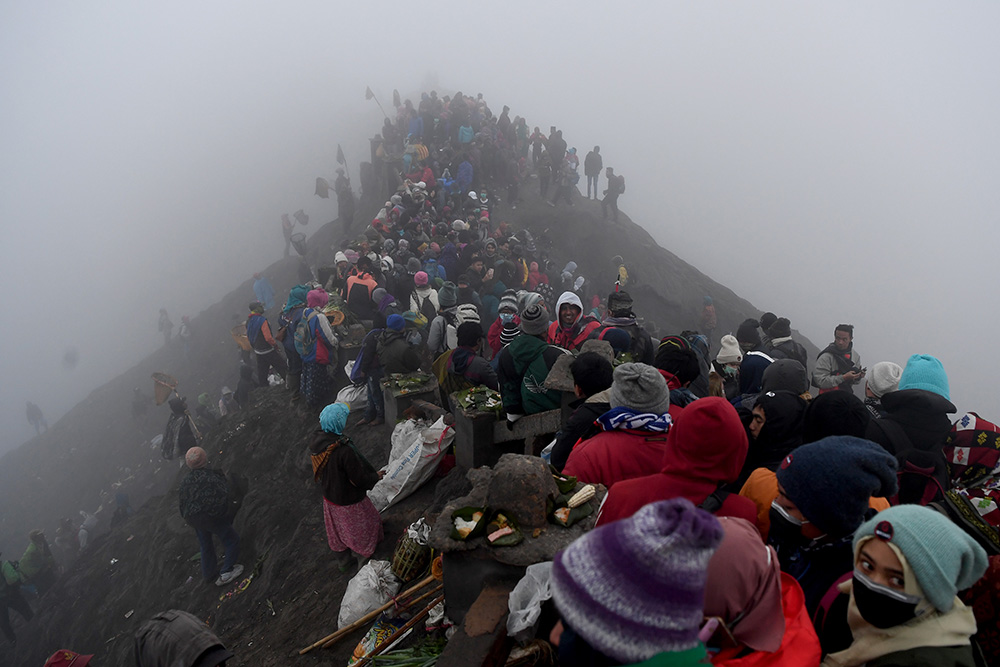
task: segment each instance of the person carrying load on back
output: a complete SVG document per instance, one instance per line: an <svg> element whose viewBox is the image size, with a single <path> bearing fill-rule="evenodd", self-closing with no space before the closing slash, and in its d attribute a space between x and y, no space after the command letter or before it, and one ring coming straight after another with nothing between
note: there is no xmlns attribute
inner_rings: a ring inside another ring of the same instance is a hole
<svg viewBox="0 0 1000 667"><path fill-rule="evenodd" d="M315 434L309 448L314 480L321 488L323 496L323 513L329 547L338 555L340 571L346 571L350 565L351 555L355 556L359 568L370 558L383 536L383 528L380 514L366 494L378 481L384 473L377 471L343 432L351 409L346 404L338 402L325 407L319 417L320 428Z"/></svg>
<svg viewBox="0 0 1000 667"><path fill-rule="evenodd" d="M184 399L176 395L169 402L171 413L167 423L162 442L162 454L165 459L169 460L179 456L183 456L191 447L195 447L198 443L199 437L195 430Z"/></svg>
<svg viewBox="0 0 1000 667"><path fill-rule="evenodd" d="M268 374L271 368L283 379L287 371L287 366L285 360L278 350L278 344L272 334L269 323L263 313L266 307L261 302L256 301L249 304L250 313L246 321L247 336L255 355L257 362L257 381L259 386L264 387L268 386Z"/></svg>
<svg viewBox="0 0 1000 667"><path fill-rule="evenodd" d="M37 436L43 430L47 431L47 423L43 416L42 412L38 406L32 402L28 401L26 407L26 415L29 422L35 429Z"/></svg>
<svg viewBox="0 0 1000 667"><path fill-rule="evenodd" d="M284 348L287 366L286 384L292 396L291 401L295 405L301 398L300 388L302 369L302 357L295 348L294 333L301 318L306 305L306 296L309 290L309 285L301 284L291 288L287 301L279 317L279 328L276 339L280 340Z"/></svg>
<svg viewBox="0 0 1000 667"><path fill-rule="evenodd" d="M230 515L229 483L223 470L208 468L207 452L199 447L192 447L185 455L185 462L189 470L179 488L179 509L182 518L194 528L200 545L202 576L206 582L215 581L216 586L224 586L234 581L243 571L243 566L236 563L239 553L239 536L233 528ZM223 544L225 554L222 566L218 568L213 536L217 536Z"/></svg>
<svg viewBox="0 0 1000 667"><path fill-rule="evenodd" d="M334 382L327 369L329 365L337 360L338 339L331 329L329 321L322 311L329 301L329 294L322 289L308 291L306 298L307 306L295 331L295 346L302 358L303 363L301 385L301 392L310 407L315 410L321 409L328 401L333 392Z"/></svg>
<svg viewBox="0 0 1000 667"><path fill-rule="evenodd" d="M602 199L602 211L604 220L607 220L608 214L608 206L610 205L612 212L612 220L616 225L618 222L618 210L617 201L620 195L625 192L625 180L623 176L615 174L613 168L608 167L606 171L606 176L608 180L608 187L604 192L604 199Z"/></svg>
<svg viewBox="0 0 1000 667"><path fill-rule="evenodd" d="M40 594L46 592L54 582L57 574L57 565L46 538L42 530L36 529L29 532L29 544L19 562L19 570L22 577L26 582L34 585Z"/></svg>

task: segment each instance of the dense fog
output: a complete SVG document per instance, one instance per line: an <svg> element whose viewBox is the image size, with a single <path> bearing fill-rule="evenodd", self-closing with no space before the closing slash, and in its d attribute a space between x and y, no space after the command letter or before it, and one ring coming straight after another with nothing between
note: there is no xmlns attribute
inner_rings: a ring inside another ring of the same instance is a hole
<svg viewBox="0 0 1000 667"><path fill-rule="evenodd" d="M949 373L954 403L996 418L988 361L997 314L992 316L1000 168L1000 90L995 86L1000 6L984 2L953 4L910 2L813 4L623 3L437 3L419 11L402 3L226 2L204 3L6 3L0 10L0 182L2 317L5 352L0 359L0 451L16 446L35 433L25 420L25 401L37 402L51 423L90 392L162 344L156 321L162 306L177 326L282 256L281 214L305 209L312 230L335 217L336 203L313 196L316 176L332 177L339 142L354 178L383 115L363 93L369 85L388 111L394 89L417 102L420 91L483 93L496 113L506 104L532 127L558 125L581 154L600 144L604 162L629 179L620 207L669 249L764 310L774 311L823 348L839 321L855 324L855 345L866 366L920 352L939 356Z"/></svg>

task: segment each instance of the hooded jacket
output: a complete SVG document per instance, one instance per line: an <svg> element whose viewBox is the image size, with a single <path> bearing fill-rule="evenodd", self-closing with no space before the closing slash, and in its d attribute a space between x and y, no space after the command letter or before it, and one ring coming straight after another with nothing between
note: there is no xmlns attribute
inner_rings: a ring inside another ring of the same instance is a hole
<svg viewBox="0 0 1000 667"><path fill-rule="evenodd" d="M570 350L578 349L588 338L592 332L601 326L599 322L590 316L584 315L583 305L578 295L570 291L565 291L558 299L555 310L555 321L550 324L547 333L547 341L551 344ZM580 308L580 313L570 327L564 327L559 316L560 310L565 303Z"/></svg>
<svg viewBox="0 0 1000 667"><path fill-rule="evenodd" d="M420 363L420 358L417 352L407 341L403 333L386 329L378 336L376 347L379 363L384 373L388 374L397 373L410 373L419 369Z"/></svg>
<svg viewBox="0 0 1000 667"><path fill-rule="evenodd" d="M747 455L748 443L746 435L735 409L720 397L706 397L691 404L668 431L660 463L660 472L615 483L609 492L598 520L598 526L631 516L646 504L660 500L683 497L698 505L721 486L737 479ZM756 523L756 506L748 499L730 493L716 515L737 517ZM564 473L570 473L571 456Z"/></svg>
<svg viewBox="0 0 1000 667"><path fill-rule="evenodd" d="M779 648L772 652L756 651L743 655L737 653L738 649L724 649L712 657L712 664L718 667L801 667L809 665L817 665L821 655L820 644L805 606L805 598L801 588L791 575L781 573L782 610L785 621L785 631Z"/></svg>
<svg viewBox="0 0 1000 667"><path fill-rule="evenodd" d="M595 423L598 417L611 409L609 401L610 388L583 399L579 399L570 404L574 410L557 434L556 440L551 452L550 461L551 465L561 472L564 467L573 448L579 441L588 439L600 432L600 426Z"/></svg>
<svg viewBox="0 0 1000 667"><path fill-rule="evenodd" d="M882 398L882 407L886 414L883 419L899 424L915 449L927 452L939 452L944 445L951 429L951 421L947 414L955 413L957 409L953 403L936 393L921 389L906 389L887 393ZM882 429L875 425L873 420L869 425L865 437L881 445L890 453L899 454L893 444Z"/></svg>
<svg viewBox="0 0 1000 667"><path fill-rule="evenodd" d="M805 411L808 404L799 396L787 390L760 394L756 405L764 409L765 421L757 438L751 441L742 474L738 480L741 487L751 473L759 467L774 471L788 454L802 443L802 433Z"/></svg>

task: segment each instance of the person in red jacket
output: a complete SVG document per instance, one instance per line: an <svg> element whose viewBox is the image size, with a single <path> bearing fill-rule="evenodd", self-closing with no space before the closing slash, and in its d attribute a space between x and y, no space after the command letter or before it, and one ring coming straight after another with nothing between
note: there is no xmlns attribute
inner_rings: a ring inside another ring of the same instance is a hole
<svg viewBox="0 0 1000 667"><path fill-rule="evenodd" d="M556 307L557 319L549 325L547 336L547 343L569 350L576 350L586 341L592 332L601 326L600 322L589 316L583 316L583 305L578 295L570 290L560 294Z"/></svg>
<svg viewBox="0 0 1000 667"><path fill-rule="evenodd" d="M505 324L513 324L515 327L520 325L520 319L517 314L518 308L516 293L514 290L506 290L499 301L498 312L498 316L489 329L487 339L492 353L492 357L496 357L499 353L503 346L501 339L501 334Z"/></svg>
<svg viewBox="0 0 1000 667"><path fill-rule="evenodd" d="M806 608L804 594L794 577L781 572L777 556L771 547L765 546L752 523L733 517L718 517L724 533L723 540L708 566L704 612L706 618L719 620L722 626L710 637L704 638L710 653L712 664L718 667L805 667L819 665L821 654L820 643Z"/></svg>
<svg viewBox="0 0 1000 667"><path fill-rule="evenodd" d="M563 469L564 476L576 476L580 482L604 484L608 489L617 482L648 475L660 469L667 446L667 435L672 423L669 413L669 390L661 374L650 365L638 363L625 363L615 368L609 398L610 410L597 419L603 432L576 445L570 454Z"/></svg>
<svg viewBox="0 0 1000 667"><path fill-rule="evenodd" d="M616 483L609 491L598 520L598 526L631 516L643 506L654 501L683 497L697 505L706 507L719 516L734 516L755 522L757 514L756 505L746 497L717 491L719 487L737 479L748 453L748 439L735 408L722 397L707 397L691 403L673 425L667 434L660 472Z"/></svg>

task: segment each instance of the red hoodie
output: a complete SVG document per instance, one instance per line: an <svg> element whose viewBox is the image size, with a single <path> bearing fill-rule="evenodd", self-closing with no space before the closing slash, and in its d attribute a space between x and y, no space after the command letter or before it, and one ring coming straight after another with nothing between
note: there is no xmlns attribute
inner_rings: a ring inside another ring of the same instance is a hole
<svg viewBox="0 0 1000 667"><path fill-rule="evenodd" d="M712 657L712 664L718 667L800 667L808 665L818 665L821 658L821 649L819 640L805 606L805 596L797 581L789 574L781 572L782 603L783 613L785 619L785 630L780 648L773 652L755 651L739 657L742 647L735 649L725 649Z"/></svg>
<svg viewBox="0 0 1000 667"><path fill-rule="evenodd" d="M616 483L610 490L601 511L597 525L602 525L631 516L646 504L656 501L682 497L697 505L703 502L723 483L736 481L747 456L748 446L747 436L734 407L722 397L707 397L695 401L686 407L683 414L668 431L661 472ZM745 519L756 524L756 507L752 501L736 494L729 494L716 514L720 516L731 516Z"/></svg>

